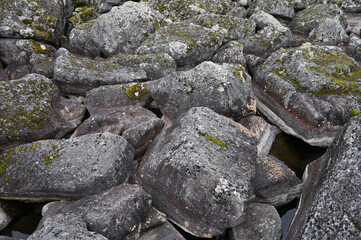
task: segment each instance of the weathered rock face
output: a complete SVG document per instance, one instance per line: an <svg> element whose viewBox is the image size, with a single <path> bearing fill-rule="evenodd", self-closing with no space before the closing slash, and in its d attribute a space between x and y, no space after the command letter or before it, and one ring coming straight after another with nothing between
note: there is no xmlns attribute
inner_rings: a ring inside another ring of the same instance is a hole
<svg viewBox="0 0 361 240"><path fill-rule="evenodd" d="M142 235L139 239L140 240L150 240L165 239L184 240L186 239L169 223L168 223L161 225L161 226L154 229L152 229Z"/></svg>
<svg viewBox="0 0 361 240"><path fill-rule="evenodd" d="M11 148L3 152L0 157L0 198L7 199L17 199L37 201L42 200L69 198L72 199L100 192L107 188L120 184L126 181L129 176L129 171L132 165L134 150L122 137L108 133L102 134L95 134L77 138L61 140L45 140L19 146L15 148Z"/></svg>
<svg viewBox="0 0 361 240"><path fill-rule="evenodd" d="M355 60L360 61L361 61L361 39L359 37L353 36L352 38L351 36L349 43L347 47L347 51L349 55L353 57Z"/></svg>
<svg viewBox="0 0 361 240"><path fill-rule="evenodd" d="M146 79L146 73L144 70L132 68L118 64L116 60L112 59L108 59L101 61L78 57L71 55L66 49L62 48L58 51L59 56L56 58L54 73L54 79L58 84L62 91L85 95L86 92L94 88L104 85L109 85L133 82L141 81Z"/></svg>
<svg viewBox="0 0 361 240"><path fill-rule="evenodd" d="M227 228L239 224L245 210L244 203L252 197L250 185L250 181L254 174L254 163L256 159L256 143L252 133L241 125L206 108L200 107L191 109L160 134L153 146L148 150L137 173L137 181L142 185L144 189L152 195L155 207L166 214L170 219L186 231L201 237L210 237L222 233Z"/></svg>
<svg viewBox="0 0 361 240"><path fill-rule="evenodd" d="M153 53L167 53L174 58L178 65L182 66L187 65L194 65L206 60L209 60L214 52L219 48L223 41L223 37L219 31L214 30L197 25L184 22L176 22L160 28L152 35L137 49L136 53L143 55Z"/></svg>
<svg viewBox="0 0 361 240"><path fill-rule="evenodd" d="M281 220L276 209L272 206L267 204L259 203L250 203L247 207L243 222L239 225L231 229L230 230L230 239L233 240L249 239L250 240L262 239L269 240L279 240L281 237Z"/></svg>
<svg viewBox="0 0 361 240"><path fill-rule="evenodd" d="M326 236L331 239L360 239L360 232L361 219L360 212L361 205L360 198L361 190L358 184L361 180L360 170L361 166L360 160L361 156L360 145L361 147L361 116L357 116L352 118L328 150L325 155L308 166L304 175L305 180L305 184L301 198L300 205L292 225L285 239L314 239Z"/></svg>
<svg viewBox="0 0 361 240"><path fill-rule="evenodd" d="M18 0L11 0L7 1L3 1L0 5L0 37L7 38L32 38L36 40L43 41L56 44L60 36L64 33L66 20L69 15L69 8L72 2L68 0L62 1L42 0L30 2L26 0L16 1Z"/></svg>
<svg viewBox="0 0 361 240"><path fill-rule="evenodd" d="M179 72L159 80L151 84L149 88L150 95L158 104L163 114L172 120L193 107L201 106L208 107L221 114L238 119L245 116L254 114L256 109L251 86L250 76L246 73L244 68L240 65L234 64L224 64L220 65L210 62L205 62L188 71Z"/></svg>
<svg viewBox="0 0 361 240"><path fill-rule="evenodd" d="M206 13L209 14L222 14L226 12L229 8L232 0L147 0L144 2L148 2L148 5L155 9L161 13L166 17L174 21L182 21L198 15Z"/></svg>
<svg viewBox="0 0 361 240"><path fill-rule="evenodd" d="M243 53L243 46L241 43L234 41L230 41L222 46L216 54L212 57L212 61L219 64L226 63L232 63L239 64L245 67L247 66L247 65L245 57Z"/></svg>
<svg viewBox="0 0 361 240"><path fill-rule="evenodd" d="M21 79L5 82L0 82L0 102L2 103L0 107L0 149L5 149L9 146L30 142L41 139L54 138L60 138L77 126L73 123L62 118L59 111L60 93L59 89L47 78L43 76L35 74L30 74Z"/></svg>
<svg viewBox="0 0 361 240"><path fill-rule="evenodd" d="M260 10L268 13L275 16L280 17L291 19L294 17L295 13L292 5L289 4L289 1L285 0L275 0L277 1L271 0L259 0L257 1L252 1L252 2L249 8L249 13L252 14L257 11Z"/></svg>
<svg viewBox="0 0 361 240"><path fill-rule="evenodd" d="M312 46L307 44L301 47L282 50L282 49L272 54L256 73L253 83L253 88L256 96L259 101L257 106L260 111L266 115L268 119L281 128L285 132L300 138L312 145L319 146L329 146L332 142L335 136L342 127L355 113L360 111L360 94L361 88L359 74L361 69L357 62L343 53L340 49L333 47Z"/></svg>
<svg viewBox="0 0 361 240"><path fill-rule="evenodd" d="M345 30L338 19L325 18L320 21L320 22L318 26L311 31L309 35L309 39L312 43L316 43L320 45L335 45L339 44L348 40L348 37Z"/></svg>
<svg viewBox="0 0 361 240"><path fill-rule="evenodd" d="M92 27L91 32L92 39L102 52L108 56L116 55L120 53L127 54L134 54L135 50L158 28L164 17L158 12L153 10L145 4L128 1L121 6L112 8L111 12L99 16Z"/></svg>

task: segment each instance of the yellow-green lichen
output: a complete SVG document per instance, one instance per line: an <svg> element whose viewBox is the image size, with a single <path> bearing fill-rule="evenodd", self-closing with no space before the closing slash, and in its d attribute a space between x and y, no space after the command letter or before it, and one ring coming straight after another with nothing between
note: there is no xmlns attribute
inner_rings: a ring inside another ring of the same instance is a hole
<svg viewBox="0 0 361 240"><path fill-rule="evenodd" d="M39 144L40 143L35 143L30 147L29 151L31 151L31 152L35 150Z"/></svg>
<svg viewBox="0 0 361 240"><path fill-rule="evenodd" d="M127 95L129 97L135 100L139 100L148 94L147 90L148 86L147 84L137 83L128 88L125 92Z"/></svg>
<svg viewBox="0 0 361 240"><path fill-rule="evenodd" d="M360 114L360 112L355 109L351 109L350 112L352 115L356 116Z"/></svg>
<svg viewBox="0 0 361 240"><path fill-rule="evenodd" d="M212 136L207 135L203 137L207 138L206 139L218 145L218 146L228 148L228 145L226 144L222 141L218 139L214 138L210 137Z"/></svg>
<svg viewBox="0 0 361 240"><path fill-rule="evenodd" d="M50 150L49 155L44 157L44 163L45 165L49 165L50 164L52 160L60 158L63 154L61 151L63 149L63 145L52 145Z"/></svg>
<svg viewBox="0 0 361 240"><path fill-rule="evenodd" d="M4 173L5 173L5 172L7 168L7 162L13 155L15 150L16 149L12 148L7 150L2 154L2 157L0 159L0 175Z"/></svg>

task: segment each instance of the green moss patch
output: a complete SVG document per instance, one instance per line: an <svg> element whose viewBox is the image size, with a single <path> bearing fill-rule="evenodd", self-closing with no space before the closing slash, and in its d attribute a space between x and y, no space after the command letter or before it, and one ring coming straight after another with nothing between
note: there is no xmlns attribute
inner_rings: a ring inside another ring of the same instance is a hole
<svg viewBox="0 0 361 240"><path fill-rule="evenodd" d="M212 136L207 135L205 136L204 136L207 140L212 142L218 145L218 146L228 148L228 145L226 144L222 141L218 139L214 138L210 137Z"/></svg>
<svg viewBox="0 0 361 240"><path fill-rule="evenodd" d="M125 92L127 95L129 97L135 100L139 100L148 94L147 90L148 86L147 84L137 83L128 88Z"/></svg>

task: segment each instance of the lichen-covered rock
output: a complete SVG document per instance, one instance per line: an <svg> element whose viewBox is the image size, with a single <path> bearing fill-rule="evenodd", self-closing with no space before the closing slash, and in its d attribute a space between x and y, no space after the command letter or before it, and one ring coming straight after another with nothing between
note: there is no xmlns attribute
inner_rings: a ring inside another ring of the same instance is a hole
<svg viewBox="0 0 361 240"><path fill-rule="evenodd" d="M133 67L137 67L145 71L147 75L147 79L152 80L158 79L169 75L177 71L177 65L175 61L169 54L165 53L157 53L159 54L136 55L119 55L115 56L119 64L126 66Z"/></svg>
<svg viewBox="0 0 361 240"><path fill-rule="evenodd" d="M97 19L97 15L95 12L95 6L93 5L84 5L75 8L68 20L68 23L65 35L68 36L72 30L73 29L78 26L82 24L95 19L96 17ZM61 36L62 39L65 36Z"/></svg>
<svg viewBox="0 0 361 240"><path fill-rule="evenodd" d="M146 0L149 6L155 9L161 13L166 17L174 21L182 21L198 15L207 13L208 14L223 14L228 11L232 0Z"/></svg>
<svg viewBox="0 0 361 240"><path fill-rule="evenodd" d="M128 0L94 0L95 2L95 8L97 12L102 13L106 13L110 11L114 6L118 6L123 4L123 3L127 1Z"/></svg>
<svg viewBox="0 0 361 240"><path fill-rule="evenodd" d="M59 111L60 93L59 89L47 78L43 76L35 74L30 74L21 79L4 82L0 82L0 149L4 149L9 146L16 145L46 138L60 138L76 127L76 125L62 118Z"/></svg>
<svg viewBox="0 0 361 240"><path fill-rule="evenodd" d="M346 239L355 240L360 239L360 235L361 217L360 213L361 205L360 199L361 189L359 184L361 180L360 170L361 168L361 153L360 149L361 145L361 115L353 117L340 133L324 156L308 165L304 175L305 183L299 206L292 224L288 233L285 239L317 239L326 236L330 239Z"/></svg>
<svg viewBox="0 0 361 240"><path fill-rule="evenodd" d="M93 20L88 22L78 25L71 30L69 37L69 50L70 52L93 58L100 56L100 51L91 38L91 36L90 32L91 28L95 22L95 20Z"/></svg>
<svg viewBox="0 0 361 240"><path fill-rule="evenodd" d="M253 79L253 89L258 100L257 107L268 119L287 133L302 139L312 145L319 146L329 146L340 129L355 113L360 111L361 90L360 77L361 68L355 60L349 57L337 47L313 46L309 43L297 48L282 49L272 54L256 73Z"/></svg>
<svg viewBox="0 0 361 240"><path fill-rule="evenodd" d="M152 212L151 199L149 195L141 187L134 185L122 184L96 195L85 197L77 201L70 203L62 208L55 214L45 215L35 232L28 238L29 240L48 239L68 239L72 240L79 239L92 239L96 240L115 239L136 239L135 234L140 231L143 220Z"/></svg>
<svg viewBox="0 0 361 240"><path fill-rule="evenodd" d="M256 175L251 181L256 197L257 198L253 201L257 201L270 204L276 207L284 205L288 203L300 195L302 188L302 181L298 179L294 172L290 169L284 163L274 157L262 156L257 159L256 164Z"/></svg>
<svg viewBox="0 0 361 240"><path fill-rule="evenodd" d="M245 239L250 240L257 240L261 239L266 240L279 240L281 237L281 220L279 215L276 209L272 206L267 204L259 203L250 203L247 208L243 222L239 225L231 229L229 233L230 237L229 240L241 240Z"/></svg>
<svg viewBox="0 0 361 240"><path fill-rule="evenodd" d="M277 31L284 32L288 31L288 28L284 26L274 17L270 14L260 10L251 15L251 16L249 19L253 21L256 25L258 29L261 29L267 27L272 27L276 29Z"/></svg>
<svg viewBox="0 0 361 240"><path fill-rule="evenodd" d="M249 8L249 13L250 15L260 10L275 16L284 18L291 19L294 17L295 13L292 4L290 4L288 0L258 0L256 1L252 1L252 2Z"/></svg>
<svg viewBox="0 0 361 240"><path fill-rule="evenodd" d="M345 11L348 12L360 12L361 8L361 2L358 0L326 0L328 1L320 0L290 0L290 2L294 5L295 9L299 10L304 9L311 5L328 3L329 4L335 4L337 5Z"/></svg>
<svg viewBox="0 0 361 240"><path fill-rule="evenodd" d="M256 102L254 101L250 77L241 65L233 64L224 64L220 65L210 62L204 62L189 71L179 72L156 81L151 84L149 88L150 95L158 104L162 113L171 120L175 119L183 113L189 110L190 108L199 106L208 107L221 114L238 119L255 113L256 109Z"/></svg>
<svg viewBox="0 0 361 240"><path fill-rule="evenodd" d="M244 55L243 52L243 45L240 43L235 41L231 41L223 45L218 51L212 58L212 62L220 64L225 63L230 63L239 64L243 66L247 66L246 60Z"/></svg>
<svg viewBox="0 0 361 240"><path fill-rule="evenodd" d="M355 59L355 60L360 61L361 61L361 39L359 37L353 36L350 39L350 40L347 47L347 53Z"/></svg>
<svg viewBox="0 0 361 240"><path fill-rule="evenodd" d="M70 0L61 1L45 0L32 1L24 0L8 0L0 2L0 37L7 38L22 38L29 39L31 38L40 41L57 44L58 38L64 34L66 20L69 15L69 10L72 3Z"/></svg>
<svg viewBox="0 0 361 240"><path fill-rule="evenodd" d="M254 174L254 167L252 163L256 161L257 155L253 133L238 123L216 113L208 108L200 107L191 109L160 134L143 159L137 174L137 180L147 192L152 195L155 207L166 214L168 218L186 231L196 236L208 238L223 233L225 229L239 224L245 210L245 202L252 197L250 185L250 181Z"/></svg>
<svg viewBox="0 0 361 240"><path fill-rule="evenodd" d="M325 18L320 21L318 26L311 31L309 35L309 41L315 44L324 45L337 45L341 43L345 42L349 39L344 28L341 25L339 20L335 19L327 18Z"/></svg>
<svg viewBox="0 0 361 240"><path fill-rule="evenodd" d="M227 16L230 16L240 18L246 18L247 16L247 11L244 7L240 6L236 7L232 7L231 10L226 13Z"/></svg>
<svg viewBox="0 0 361 240"><path fill-rule="evenodd" d="M339 20L342 27L346 30L347 23L346 19L341 9L337 5L333 4L318 4L309 6L305 9L297 13L295 18L292 21L289 26L292 30L306 34L310 33L313 29L317 27L324 18L328 18L335 19Z"/></svg>
<svg viewBox="0 0 361 240"><path fill-rule="evenodd" d="M134 54L135 50L158 28L163 20L163 16L158 12L153 10L145 4L128 1L121 6L112 8L111 12L99 16L92 27L91 32L92 39L102 52L108 56L116 55L120 53L127 54Z"/></svg>
<svg viewBox="0 0 361 240"><path fill-rule="evenodd" d="M60 140L44 140L11 148L3 152L0 156L0 198L5 199L17 199L33 201L41 201L53 199L75 199L100 192L107 188L121 184L127 180L129 176L134 154L134 149L124 138L110 133L94 134L83 137Z"/></svg>
<svg viewBox="0 0 361 240"><path fill-rule="evenodd" d="M59 102L59 112L63 119L72 123L77 126L80 124L84 117L86 109L84 105L81 103L74 99L64 99Z"/></svg>
<svg viewBox="0 0 361 240"><path fill-rule="evenodd" d="M224 42L227 42L233 40L244 40L248 36L254 35L256 28L254 22L247 20L249 19L238 18L231 16L225 15L207 14L203 14L198 16L191 18L189 22L208 28L219 28L219 30L223 32Z"/></svg>
<svg viewBox="0 0 361 240"><path fill-rule="evenodd" d="M223 41L223 37L218 31L185 22L176 22L160 28L152 35L137 49L136 53L142 55L153 53L167 53L174 58L178 65L182 66L187 65L194 65L209 59L215 51L219 48Z"/></svg>
<svg viewBox="0 0 361 240"><path fill-rule="evenodd" d="M108 59L100 61L87 58L76 57L70 54L66 49L62 48L57 51L60 56L56 58L54 73L54 79L58 84L62 91L67 92L76 93L84 95L88 91L94 88L104 85L110 85L133 82L141 81L146 79L146 72L140 69L136 69L118 64L115 59Z"/></svg>

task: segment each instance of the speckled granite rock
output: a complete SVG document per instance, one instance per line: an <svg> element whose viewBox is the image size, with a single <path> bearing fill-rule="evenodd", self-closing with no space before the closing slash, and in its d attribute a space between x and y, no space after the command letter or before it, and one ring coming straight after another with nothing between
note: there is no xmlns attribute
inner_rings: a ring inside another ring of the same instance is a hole
<svg viewBox="0 0 361 240"><path fill-rule="evenodd" d="M249 8L249 13L250 15L259 10L261 10L275 16L280 17L291 19L294 17L295 13L292 4L290 4L288 0L259 0L255 1L251 1L251 4Z"/></svg>

